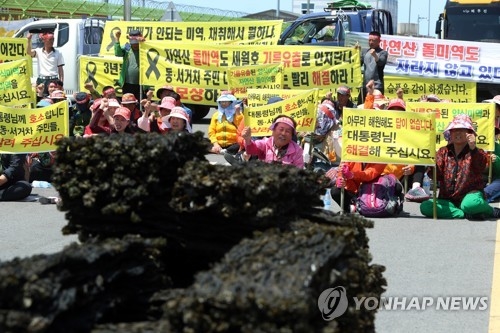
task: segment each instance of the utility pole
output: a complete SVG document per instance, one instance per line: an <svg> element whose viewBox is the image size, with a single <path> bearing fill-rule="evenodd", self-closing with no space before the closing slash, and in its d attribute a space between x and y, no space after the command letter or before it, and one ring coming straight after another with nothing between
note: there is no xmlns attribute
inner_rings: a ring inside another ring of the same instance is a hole
<svg viewBox="0 0 500 333"><path fill-rule="evenodd" d="M430 27L431 9L430 5L431 7L431 1L429 0L428 5L428 32L427 34L429 38L430 36Z"/></svg>
<svg viewBox="0 0 500 333"><path fill-rule="evenodd" d="M421 17L419 14L418 17L418 34L420 34L420 21L423 20L428 19L425 17Z"/></svg>
<svg viewBox="0 0 500 333"><path fill-rule="evenodd" d="M131 21L131 0L124 0L124 12L123 16L125 21Z"/></svg>
<svg viewBox="0 0 500 333"><path fill-rule="evenodd" d="M411 0L409 2L409 11L408 24L412 23L411 22Z"/></svg>
<svg viewBox="0 0 500 333"><path fill-rule="evenodd" d="M280 14L280 0L277 0L277 5L276 14L276 18L279 18Z"/></svg>

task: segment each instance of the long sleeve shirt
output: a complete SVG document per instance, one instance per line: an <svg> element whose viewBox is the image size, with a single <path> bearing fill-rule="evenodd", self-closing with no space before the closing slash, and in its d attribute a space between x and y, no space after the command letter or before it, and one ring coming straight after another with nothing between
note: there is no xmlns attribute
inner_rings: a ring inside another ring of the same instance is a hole
<svg viewBox="0 0 500 333"><path fill-rule="evenodd" d="M245 149L248 155L256 155L261 160L267 163L279 163L283 164L294 165L300 168L304 168L303 152L302 148L298 144L293 141L289 143L286 151L283 155L279 154L278 148L274 147L274 141L273 137L270 137L252 141L248 144L245 143Z"/></svg>
<svg viewBox="0 0 500 333"><path fill-rule="evenodd" d="M436 155L437 180L440 184L439 198L446 199L451 201L458 206L466 194L475 191L483 191L484 187L483 179L482 175L486 167L488 158L486 153L481 149L476 148L471 151L467 144L459 154L456 154L453 143L439 149Z"/></svg>

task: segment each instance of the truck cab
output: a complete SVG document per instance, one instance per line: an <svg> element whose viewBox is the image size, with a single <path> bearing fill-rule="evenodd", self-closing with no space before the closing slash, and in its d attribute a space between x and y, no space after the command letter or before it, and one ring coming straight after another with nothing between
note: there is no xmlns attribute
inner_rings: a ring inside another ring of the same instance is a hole
<svg viewBox="0 0 500 333"><path fill-rule="evenodd" d="M443 13L440 13L436 25L435 33L439 39L455 40L475 42L496 43L500 43L500 0L447 0L445 6ZM500 84L479 82L477 84L477 101L480 102L500 94Z"/></svg>
<svg viewBox="0 0 500 333"><path fill-rule="evenodd" d="M58 49L62 54L65 62L64 71L64 88L67 95L72 96L74 92L78 92L78 60L80 55L98 55L101 45L105 22L100 19L89 18L87 19L52 19L36 20L25 25L16 32L13 37L21 38L26 37L28 33L32 33L32 49L43 47L43 43L39 37L39 33L46 31L54 31L54 47ZM33 71L32 84L38 76L38 66L37 59L33 57Z"/></svg>
<svg viewBox="0 0 500 333"><path fill-rule="evenodd" d="M345 32L363 32L378 31L382 34L394 35L392 17L390 11L379 9L374 9L370 6L359 6L337 7L332 3L326 8L324 12L308 14L300 17L289 26L281 35L278 44L283 45L318 45L345 46Z"/></svg>
<svg viewBox="0 0 500 333"><path fill-rule="evenodd" d="M447 0L445 7L444 12L440 14L436 26L436 33L440 39L447 39L483 42L500 43L500 1L496 0L478 0L474 1L468 0Z"/></svg>

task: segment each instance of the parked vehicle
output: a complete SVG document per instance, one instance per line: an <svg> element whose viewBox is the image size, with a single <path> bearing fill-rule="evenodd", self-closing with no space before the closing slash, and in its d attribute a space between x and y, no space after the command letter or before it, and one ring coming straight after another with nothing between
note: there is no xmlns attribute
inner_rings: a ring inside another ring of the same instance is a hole
<svg viewBox="0 0 500 333"><path fill-rule="evenodd" d="M58 49L63 55L65 61L64 72L64 85L65 91L68 96L72 96L74 92L79 91L78 86L78 58L82 55L98 55L104 31L104 21L100 19L90 18L85 19L52 19L36 20L25 25L16 32L13 37L23 38L29 33L33 34L32 41L32 49L44 46L38 34L47 31L54 31L54 47ZM33 57L33 74L32 81L34 82L38 76L38 66L37 59Z"/></svg>
<svg viewBox="0 0 500 333"><path fill-rule="evenodd" d="M378 31L382 34L394 35L392 16L389 11L381 9L375 9L368 5L360 3L356 1L340 1L333 3L329 3L324 12L307 14L300 17L289 26L281 35L279 41L280 45L313 45L315 44L320 45L345 46L345 32L363 32Z"/></svg>
<svg viewBox="0 0 500 333"><path fill-rule="evenodd" d="M439 39L446 39L466 41L496 43L500 43L500 1L496 0L478 0L474 1L466 0L447 0L443 13L440 14L436 24L435 32ZM500 84L477 83L477 101L479 102L500 94Z"/></svg>

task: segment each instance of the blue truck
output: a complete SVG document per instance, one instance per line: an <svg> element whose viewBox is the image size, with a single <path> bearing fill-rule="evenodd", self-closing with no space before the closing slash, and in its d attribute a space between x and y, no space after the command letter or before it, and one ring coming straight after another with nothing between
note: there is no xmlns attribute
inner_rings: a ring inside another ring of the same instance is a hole
<svg viewBox="0 0 500 333"><path fill-rule="evenodd" d="M364 32L377 31L383 34L390 35L394 35L392 16L389 11L382 9L376 9L366 4L361 3L357 1L345 1L330 2L323 12L307 14L300 17L289 25L283 32L280 37L278 44L283 45L318 45L345 46L345 36L346 32Z"/></svg>

